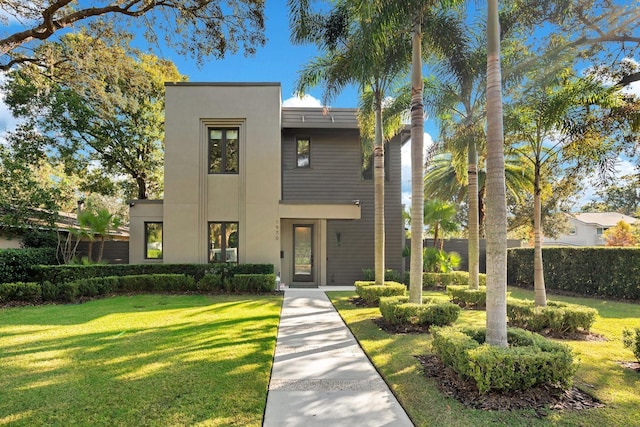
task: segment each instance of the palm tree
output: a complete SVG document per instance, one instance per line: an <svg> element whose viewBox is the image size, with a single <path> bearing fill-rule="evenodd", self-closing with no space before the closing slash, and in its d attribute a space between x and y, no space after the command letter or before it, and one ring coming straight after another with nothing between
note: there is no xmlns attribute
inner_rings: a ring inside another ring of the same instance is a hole
<svg viewBox="0 0 640 427"><path fill-rule="evenodd" d="M532 73L531 83L534 89L526 92L520 100L507 108L507 134L512 141L512 147L525 159L529 162L534 172L533 180L534 228L534 285L536 306L546 306L546 294L542 253L542 191L544 186L550 184L551 176L556 177L563 168L568 168L575 177L578 170L584 171L609 158L612 154L607 154L607 148L612 141L607 128L596 116L602 109L617 105L622 102L616 89L605 88L602 84L589 77L579 78L565 73L548 79L538 79L539 73Z"/></svg>
<svg viewBox="0 0 640 427"><path fill-rule="evenodd" d="M432 199L424 203L424 224L427 224L429 228L433 233L434 237L434 248L443 249L444 235L447 232L451 232L456 231L458 227L454 220L456 213L456 209L453 204L437 199ZM440 232L442 232L442 236L440 238Z"/></svg>
<svg viewBox="0 0 640 427"><path fill-rule="evenodd" d="M466 164L462 165L459 157L453 156L449 153L443 153L435 156L429 163L425 175L424 184L425 198L435 198L458 203L468 198L469 187L465 168ZM531 192L533 181L533 169L523 157L512 151L505 154L505 184L510 200L519 204L524 202L526 193ZM477 172L478 192L478 218L480 234L484 228L485 218L486 171L484 166L485 159L483 155L479 160Z"/></svg>
<svg viewBox="0 0 640 427"><path fill-rule="evenodd" d="M487 241L487 252L486 341L489 345L507 347L506 284L507 238L507 221L504 156L504 148L500 53L500 32L498 14L498 0L488 0L487 35L487 179L487 225L486 229Z"/></svg>
<svg viewBox="0 0 640 427"><path fill-rule="evenodd" d="M91 241L89 242L88 257L90 263L92 260L92 255L93 237L96 235L100 237L100 244L98 253L97 262L102 260L104 250L105 240L110 231L119 227L121 223L121 221L119 217L111 213L105 208L98 208L94 210L83 210L79 217L79 223L83 226L88 226L88 233L90 236Z"/></svg>
<svg viewBox="0 0 640 427"><path fill-rule="evenodd" d="M347 85L356 84L363 93L367 91L371 93L375 114L374 149L374 210L375 282L378 286L384 283L385 262L384 257L385 246L384 229L384 156L383 133L383 101L393 82L406 68L408 54L402 33L396 33L391 36L380 37L379 23L370 21L357 14L357 9L349 7L349 3L339 3L326 16L314 15L316 25L313 29L305 28L308 23L308 10L301 8L293 22L294 32L298 41L313 41L324 52L323 56L317 57L308 63L301 72L297 84L297 93L303 93L307 88L320 84L324 86L323 100L325 105ZM400 128L398 119L396 132Z"/></svg>

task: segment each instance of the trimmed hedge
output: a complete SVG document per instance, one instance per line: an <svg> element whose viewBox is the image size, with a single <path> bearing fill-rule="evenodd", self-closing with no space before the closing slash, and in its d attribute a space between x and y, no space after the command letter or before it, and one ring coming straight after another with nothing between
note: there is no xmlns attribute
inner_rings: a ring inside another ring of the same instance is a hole
<svg viewBox="0 0 640 427"><path fill-rule="evenodd" d="M423 290L431 290L441 288L445 288L450 285L468 285L469 281L469 273L464 271L456 271L449 273L443 273L423 272L422 283ZM479 286L486 286L486 274L480 272L479 277ZM406 272L404 283L408 285L410 282L410 272Z"/></svg>
<svg viewBox="0 0 640 427"><path fill-rule="evenodd" d="M183 274L194 278L198 283L207 273L220 274L224 280L238 274L274 274L274 268L272 264L154 264L115 264L113 265L86 265L40 266L36 267L38 281L43 282L47 281L56 284L97 277L122 276L160 274Z"/></svg>
<svg viewBox="0 0 640 427"><path fill-rule="evenodd" d="M486 287L481 287L477 290L470 289L467 285L449 285L446 289L452 303L460 305L465 307L486 308Z"/></svg>
<svg viewBox="0 0 640 427"><path fill-rule="evenodd" d="M226 287L229 292L272 292L275 290L276 282L276 278L275 274L236 274L228 280Z"/></svg>
<svg viewBox="0 0 640 427"><path fill-rule="evenodd" d="M573 304L550 301L548 301L546 307L535 307L534 301L507 298L507 314L510 326L514 326L536 332L547 330L557 333L572 333L580 330L589 332L595 321L598 311L594 308Z"/></svg>
<svg viewBox="0 0 640 427"><path fill-rule="evenodd" d="M372 306L378 306L381 297L392 296L404 296L406 293L406 286L397 282L387 282L383 285L375 285L375 282L371 281L356 281L354 284L356 289L356 293L364 300L367 305Z"/></svg>
<svg viewBox="0 0 640 427"><path fill-rule="evenodd" d="M109 294L136 292L178 292L196 290L195 280L191 277L181 274L159 274L153 275L111 276L82 279L57 285L46 281L42 286L42 295L44 300L72 302L81 297L94 297Z"/></svg>
<svg viewBox="0 0 640 427"><path fill-rule="evenodd" d="M402 324L421 325L429 327L432 325L440 326L449 325L457 320L461 310L457 305L449 303L435 303L431 301L423 301L423 304L408 303L408 296L393 296L389 297L381 297L379 303L380 307L380 311L384 319L390 323L396 325Z"/></svg>
<svg viewBox="0 0 640 427"><path fill-rule="evenodd" d="M213 291L220 291L225 289L224 285L224 281L221 274L206 273L198 282L197 287L198 291L210 292Z"/></svg>
<svg viewBox="0 0 640 427"><path fill-rule="evenodd" d="M389 282L389 281L408 284L408 280L403 282L403 276L401 273L391 269L386 269L384 277L385 282ZM374 269L362 269L363 275L363 281L375 281L375 273Z"/></svg>
<svg viewBox="0 0 640 427"><path fill-rule="evenodd" d="M455 370L462 378L474 380L480 392L484 393L490 390L510 391L527 389L539 385L569 387L576 369L571 350L568 346L554 342L536 334L520 329L511 328L507 331L509 344L507 348L491 346L484 344L486 333L484 328L457 330L449 326L448 328L432 328L433 337L432 346L434 351L446 365Z"/></svg>
<svg viewBox="0 0 640 427"><path fill-rule="evenodd" d="M11 301L32 302L38 302L42 296L41 286L37 283L29 282L17 282L13 283L4 283L0 284L0 303L3 303Z"/></svg>
<svg viewBox="0 0 640 427"><path fill-rule="evenodd" d="M543 247L545 286L547 290L560 290L585 295L640 300L640 248L588 247L579 248L573 247ZM507 280L509 284L533 289L533 248L513 248L508 250L507 264L508 272Z"/></svg>
<svg viewBox="0 0 640 427"><path fill-rule="evenodd" d="M0 283L31 282L38 280L37 275L34 269L36 265L53 265L58 264L56 257L56 250L51 248L28 248L24 249L0 249Z"/></svg>
<svg viewBox="0 0 640 427"><path fill-rule="evenodd" d="M633 353L639 363L640 361L640 328L635 328L631 330L626 328L623 331L623 343L624 347L630 349Z"/></svg>

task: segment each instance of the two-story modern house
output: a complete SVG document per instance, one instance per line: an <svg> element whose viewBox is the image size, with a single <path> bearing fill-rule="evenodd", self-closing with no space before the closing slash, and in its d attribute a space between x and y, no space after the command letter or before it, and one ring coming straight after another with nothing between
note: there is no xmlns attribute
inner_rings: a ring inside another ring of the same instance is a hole
<svg viewBox="0 0 640 427"><path fill-rule="evenodd" d="M363 159L355 109L287 108L281 106L281 89L278 83L179 83L166 85L165 158L165 200L130 201L130 263L207 263L226 262L274 264L283 282L289 285L349 285L362 278L362 269L374 267L374 200L373 181ZM402 271L403 232L400 181L400 147L409 135L402 134L389 142L386 149L385 217L386 225L386 267Z"/></svg>

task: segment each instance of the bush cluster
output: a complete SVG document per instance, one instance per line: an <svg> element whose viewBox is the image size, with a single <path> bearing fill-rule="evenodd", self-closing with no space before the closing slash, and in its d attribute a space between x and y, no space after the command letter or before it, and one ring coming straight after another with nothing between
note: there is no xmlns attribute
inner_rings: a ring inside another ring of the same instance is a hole
<svg viewBox="0 0 640 427"><path fill-rule="evenodd" d="M221 265L191 264L145 264L143 265L94 265L36 266L34 270L39 280L35 282L16 282L0 284L0 303L11 301L21 301L35 303L42 301L65 301L70 302L82 297L93 297L108 294L136 292L173 292L194 291L207 292L216 291L239 292L270 292L275 290L276 282L273 265L261 264Z"/></svg>
<svg viewBox="0 0 640 427"><path fill-rule="evenodd" d="M50 265L57 264L56 255L56 250L51 248L29 248L25 249L0 249L0 283L28 282L37 281L37 276L34 270L36 265Z"/></svg>
<svg viewBox="0 0 640 427"><path fill-rule="evenodd" d="M552 290L561 290L586 295L627 299L640 299L640 248L586 247L581 248L571 247L544 247L543 252L545 283L545 288ZM533 287L533 248L514 248L508 250L508 284L531 288Z"/></svg>
<svg viewBox="0 0 640 427"><path fill-rule="evenodd" d="M486 287L481 287L477 290L470 289L467 285L449 285L446 289L452 303L467 307L472 307L482 309L486 308Z"/></svg>
<svg viewBox="0 0 640 427"><path fill-rule="evenodd" d="M391 269L386 269L384 278L385 282L390 282L407 283L409 282L403 282L404 277L401 273ZM363 281L375 281L375 273L374 269L363 269Z"/></svg>
<svg viewBox="0 0 640 427"><path fill-rule="evenodd" d="M508 330L509 347L503 348L484 344L486 334L484 328L459 330L450 327L446 328L432 328L433 338L432 345L434 351L446 365L455 370L461 377L475 381L479 391L483 393L492 390L509 391L526 389L540 385L568 387L576 370L571 351L569 347L524 330L512 328Z"/></svg>
<svg viewBox="0 0 640 427"><path fill-rule="evenodd" d="M5 303L10 301L31 302L38 302L42 296L41 286L37 283L31 282L17 282L13 283L4 283L0 284L0 303Z"/></svg>
<svg viewBox="0 0 640 427"><path fill-rule="evenodd" d="M42 300L72 302L81 297L93 297L110 294L137 292L179 292L196 290L196 282L192 277L181 274L158 274L152 275L112 276L80 279L76 281L57 284L46 282L42 284Z"/></svg>
<svg viewBox="0 0 640 427"><path fill-rule="evenodd" d="M623 331L623 343L624 347L629 349L632 351L638 362L640 362L640 328L635 328L631 330L625 328Z"/></svg>
<svg viewBox="0 0 640 427"><path fill-rule="evenodd" d="M423 273L422 282L423 290L431 290L441 288L445 288L450 285L468 285L469 281L469 273L464 271L456 271L448 273L441 273L425 272ZM480 272L479 281L480 286L486 286L486 275ZM404 284L410 284L410 272L406 272Z"/></svg>
<svg viewBox="0 0 640 427"><path fill-rule="evenodd" d="M409 303L407 296L380 297L380 311L384 319L390 323L396 325L408 324L415 325L420 325L429 327L433 325L440 326L449 325L457 320L460 313L460 307L454 304L448 303L436 303L432 301L423 301L423 304Z"/></svg>
<svg viewBox="0 0 640 427"><path fill-rule="evenodd" d="M236 274L274 274L274 268L272 264L154 264L108 264L106 265L86 265L39 266L35 268L37 275L36 279L41 282L47 281L56 284L64 283L86 278L116 276L160 274L183 274L194 278L198 282L208 273L221 275L223 279L231 278Z"/></svg>
<svg viewBox="0 0 640 427"><path fill-rule="evenodd" d="M589 307L565 303L549 301L546 307L535 307L534 301L508 298L507 303L507 314L510 326L526 329L530 331L537 332L545 330L555 333L571 333L579 331L589 332L595 320L598 313L596 309Z"/></svg>
<svg viewBox="0 0 640 427"><path fill-rule="evenodd" d="M378 306L381 297L390 296L404 296L406 293L406 286L397 282L387 282L383 285L375 285L375 282L371 281L356 281L354 284L358 295L368 306Z"/></svg>

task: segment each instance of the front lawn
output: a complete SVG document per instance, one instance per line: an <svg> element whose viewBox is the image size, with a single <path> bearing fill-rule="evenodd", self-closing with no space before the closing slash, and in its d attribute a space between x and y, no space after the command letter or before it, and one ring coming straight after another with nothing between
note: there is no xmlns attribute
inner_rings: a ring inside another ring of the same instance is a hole
<svg viewBox="0 0 640 427"><path fill-rule="evenodd" d="M343 318L363 348L392 389L407 412L417 426L479 426L494 425L527 426L531 425L622 426L638 425L640 418L640 394L638 390L640 374L621 366L617 361L634 361L634 357L630 350L624 348L622 342L622 328L640 327L640 305L592 299L548 296L552 300L586 305L597 309L600 314L592 329L592 333L604 335L607 341L563 341L572 347L580 364L573 385L600 399L606 406L602 408L574 411L548 411L546 417L541 418L532 410L508 411L489 411L466 408L455 399L444 396L436 387L434 380L423 375L421 366L415 356L431 353L430 345L431 334L415 334L393 335L382 330L371 320L380 317L379 309L356 307L348 299L356 295L352 292L328 292L329 296ZM455 325L484 326L486 312L478 310L463 310ZM510 287L511 297L533 299L533 292ZM446 301L449 297L439 292L425 292L424 296Z"/></svg>
<svg viewBox="0 0 640 427"><path fill-rule="evenodd" d="M143 426L196 425L219 426L260 426L265 406L282 298L278 296L189 296L140 295L107 298L76 305L55 305L0 309L0 425L23 426L47 425L52 426L82 425L87 426Z"/></svg>

